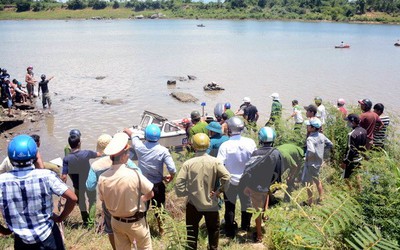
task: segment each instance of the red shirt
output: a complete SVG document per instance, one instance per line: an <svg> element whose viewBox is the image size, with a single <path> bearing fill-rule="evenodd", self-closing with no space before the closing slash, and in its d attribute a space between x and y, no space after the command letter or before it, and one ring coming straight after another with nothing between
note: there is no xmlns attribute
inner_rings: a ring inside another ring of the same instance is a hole
<svg viewBox="0 0 400 250"><path fill-rule="evenodd" d="M366 130L367 132L367 138L371 139L372 140L373 138L374 130L376 123L378 123L382 124L382 122L378 115L374 112L370 111L369 111L362 113L360 116L360 126Z"/></svg>

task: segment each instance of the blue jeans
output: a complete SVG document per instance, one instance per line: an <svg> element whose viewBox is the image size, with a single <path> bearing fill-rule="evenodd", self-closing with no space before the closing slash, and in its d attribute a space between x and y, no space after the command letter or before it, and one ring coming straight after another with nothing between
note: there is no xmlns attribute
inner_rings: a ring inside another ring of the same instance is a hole
<svg viewBox="0 0 400 250"><path fill-rule="evenodd" d="M17 250L65 250L61 234L57 225L55 222L52 229L52 233L48 236L48 238L42 242L37 243L33 244L27 244L23 242L21 238L17 235L15 235L14 244L14 249Z"/></svg>

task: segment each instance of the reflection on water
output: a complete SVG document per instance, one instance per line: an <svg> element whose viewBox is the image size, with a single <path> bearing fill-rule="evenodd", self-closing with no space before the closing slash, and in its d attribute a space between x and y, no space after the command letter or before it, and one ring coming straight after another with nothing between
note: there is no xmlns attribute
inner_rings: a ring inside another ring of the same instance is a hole
<svg viewBox="0 0 400 250"><path fill-rule="evenodd" d="M356 105L357 100L368 97L375 103L380 102L386 104L388 110L396 110L400 106L398 68L400 64L400 49L392 45L398 38L398 25L377 25L264 21L220 21L208 20L203 22L206 27L198 29L196 20L118 20L105 22L88 20L84 21L1 21L0 35L3 39L0 49L3 59L1 67L7 68L12 77L23 81L27 65L33 65L36 75L44 74L56 76L49 84L53 102L52 108L53 116L47 116L39 125L27 124L28 128L37 132L43 139L43 155L46 159L62 156L69 130L79 127L85 139L82 148L95 150L95 141L102 132L111 134L138 123L143 110L153 111L172 119L187 118L192 110L201 110L200 102L206 102L205 112L212 114L215 104L230 101L233 109L238 108L244 96L249 96L260 112L259 124L263 124L268 120L272 101L268 96L275 91L280 94L286 115L291 111L291 99L298 99L300 105L307 105L317 96L321 96L325 102L333 102L340 97L346 99L347 103ZM169 96L172 91L188 92L199 99L199 103L181 103ZM203 86L212 81L217 82L227 90L216 93L203 92ZM196 81L177 81L176 87L167 86L166 82L176 76L197 75ZM109 105L98 102L104 97L123 100L123 104ZM352 46L346 50L334 50L334 46L343 40Z"/></svg>

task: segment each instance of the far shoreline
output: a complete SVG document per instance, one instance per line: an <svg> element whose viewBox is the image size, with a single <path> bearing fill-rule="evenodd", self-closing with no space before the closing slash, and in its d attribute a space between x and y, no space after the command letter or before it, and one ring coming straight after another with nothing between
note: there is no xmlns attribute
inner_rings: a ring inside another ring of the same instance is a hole
<svg viewBox="0 0 400 250"><path fill-rule="evenodd" d="M212 16L212 13L204 12L196 12L196 16L192 13L187 13L183 16L179 16L175 13L169 10L148 10L137 12L127 8L123 8L113 9L108 7L100 10L94 10L90 8L79 10L70 10L63 8L58 8L53 10L37 11L33 11L17 12L13 9L5 9L0 12L0 21L30 21L43 20L47 21L56 20L64 21L75 20L91 20L95 21L108 20L151 20L155 19L176 20L224 20L245 21L249 20L256 21L279 21L292 22L329 23L365 24L381 24L400 25L400 18L390 21L376 21L375 19L381 18L385 20L389 20L392 18L389 14L381 13L369 13L362 16L357 16L355 20L350 19L344 20L314 19L307 18L307 15L299 15L300 18L287 17L278 17L273 13L261 13L269 17L252 17L251 13L246 13L236 12L227 14L223 13L217 16ZM161 15L154 18L152 15ZM363 18L368 20L357 20ZM239 17L235 16L242 15Z"/></svg>

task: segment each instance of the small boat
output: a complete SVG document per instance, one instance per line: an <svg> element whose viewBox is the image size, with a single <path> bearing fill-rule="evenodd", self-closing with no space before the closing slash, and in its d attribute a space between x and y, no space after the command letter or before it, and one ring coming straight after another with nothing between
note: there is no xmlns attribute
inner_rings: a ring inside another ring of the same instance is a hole
<svg viewBox="0 0 400 250"><path fill-rule="evenodd" d="M178 120L171 120L171 121L164 117L155 113L148 111L143 111L142 118L140 124L132 127L131 129L134 135L138 135L141 140L145 141L144 134L145 129L149 124L154 124L160 127L161 132L161 136L159 142L162 145L169 148L173 147L177 151L182 150L183 146L187 144L187 138L186 131L182 124L182 119Z"/></svg>
<svg viewBox="0 0 400 250"><path fill-rule="evenodd" d="M394 46L399 47L400 47L400 42L396 42L394 45Z"/></svg>
<svg viewBox="0 0 400 250"><path fill-rule="evenodd" d="M340 45L334 47L338 49L350 48L350 45L346 44L344 45Z"/></svg>
<svg viewBox="0 0 400 250"><path fill-rule="evenodd" d="M198 24L197 27L205 27L205 25L203 24Z"/></svg>

